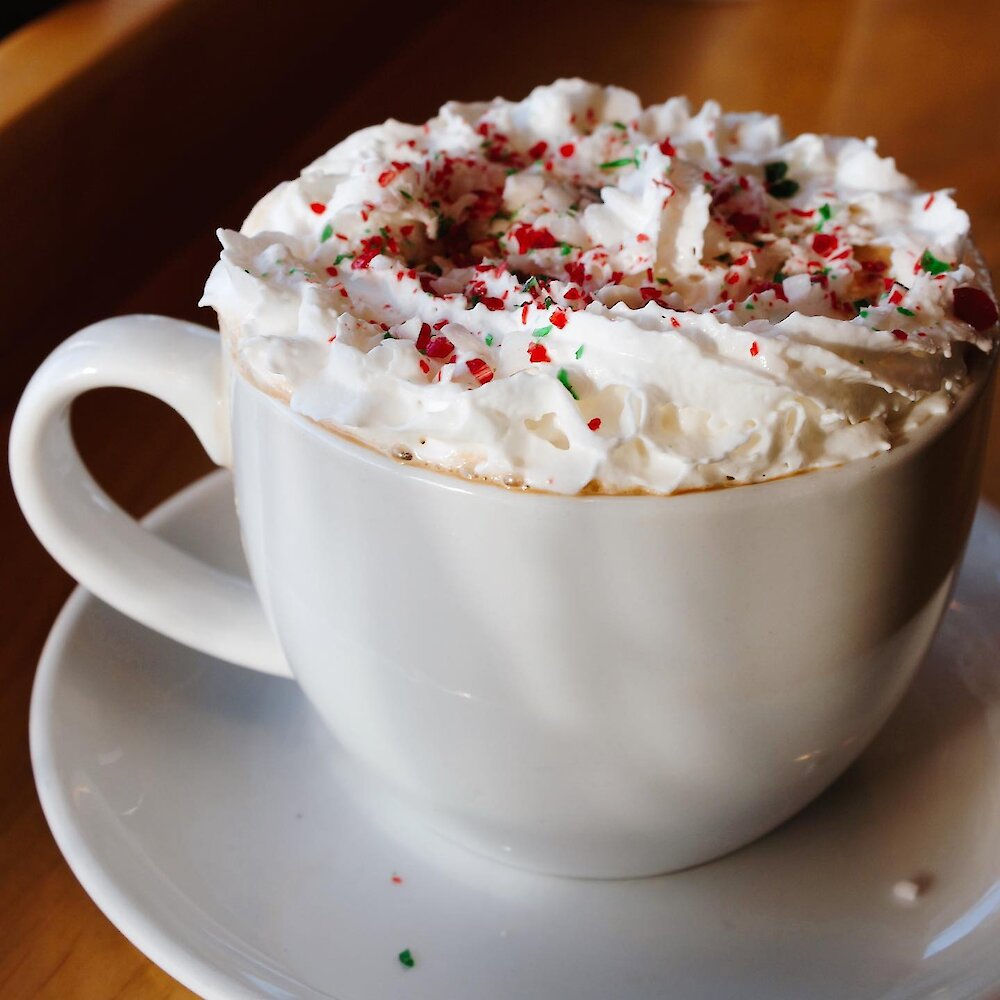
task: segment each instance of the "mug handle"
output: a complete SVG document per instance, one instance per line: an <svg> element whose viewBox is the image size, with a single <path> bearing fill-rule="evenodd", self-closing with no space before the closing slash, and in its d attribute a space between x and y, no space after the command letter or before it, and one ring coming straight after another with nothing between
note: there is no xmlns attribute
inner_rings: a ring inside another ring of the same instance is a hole
<svg viewBox="0 0 1000 1000"><path fill-rule="evenodd" d="M149 314L111 318L82 329L55 349L31 379L18 406L10 432L10 471L16 497L31 528L56 561L96 596L141 623L208 654L272 675L292 676L250 582L212 567L147 531L109 498L83 465L70 431L69 410L74 398L91 389L113 386L141 390L169 404L189 423L211 459L222 466L230 463L230 440L219 334L199 325Z"/></svg>

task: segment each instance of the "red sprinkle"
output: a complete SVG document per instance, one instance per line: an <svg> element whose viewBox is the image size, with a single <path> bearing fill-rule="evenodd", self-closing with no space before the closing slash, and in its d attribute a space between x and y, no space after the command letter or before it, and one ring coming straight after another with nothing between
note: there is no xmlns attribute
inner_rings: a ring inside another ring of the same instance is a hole
<svg viewBox="0 0 1000 1000"><path fill-rule="evenodd" d="M680 328L681 324L676 317L671 317L671 322L672 326L676 328Z"/></svg>
<svg viewBox="0 0 1000 1000"><path fill-rule="evenodd" d="M393 169L387 169L380 174L378 178L378 182L380 186L384 187L388 186L397 175L397 171Z"/></svg>
<svg viewBox="0 0 1000 1000"><path fill-rule="evenodd" d="M428 363L425 359L421 358L419 362L419 365L422 371L426 374L430 372L430 367Z"/></svg>
<svg viewBox="0 0 1000 1000"><path fill-rule="evenodd" d="M546 141L539 141L528 150L528 155L531 160L536 160L542 157L547 150L548 146Z"/></svg>
<svg viewBox="0 0 1000 1000"><path fill-rule="evenodd" d="M494 372L483 360L476 358L467 360L466 364L471 374L478 380L481 385L484 385L492 380L494 376Z"/></svg>
<svg viewBox="0 0 1000 1000"><path fill-rule="evenodd" d="M652 301L659 301L662 294L660 290L654 287L644 286L639 289L641 297L645 302Z"/></svg>
<svg viewBox="0 0 1000 1000"><path fill-rule="evenodd" d="M759 352L759 348L758 344L755 340L751 345L750 350L750 355L755 358Z"/></svg>
<svg viewBox="0 0 1000 1000"><path fill-rule="evenodd" d="M527 325L527 320L528 312L530 304L526 302L523 304L521 312L521 321L522 325Z"/></svg>
<svg viewBox="0 0 1000 1000"><path fill-rule="evenodd" d="M638 243L642 243L649 242L650 237L644 233L639 233L636 238Z"/></svg>
<svg viewBox="0 0 1000 1000"><path fill-rule="evenodd" d="M338 269L334 266L331 265L326 268L326 273L332 277L338 277Z"/></svg>
<svg viewBox="0 0 1000 1000"><path fill-rule="evenodd" d="M322 203L316 202L312 202L309 207L312 211L317 214L322 214L326 211L326 206Z"/></svg>
<svg viewBox="0 0 1000 1000"><path fill-rule="evenodd" d="M438 336L430 339L426 347L426 356L436 359L443 359L448 357L454 349L452 342L443 336Z"/></svg>
<svg viewBox="0 0 1000 1000"><path fill-rule="evenodd" d="M558 328L562 329L566 326L567 320L567 315L563 312L559 310L555 310L549 317L551 323Z"/></svg>
<svg viewBox="0 0 1000 1000"><path fill-rule="evenodd" d="M998 321L998 312L997 307L987 293L980 289L969 286L962 286L954 290L954 310L956 317L970 325L978 331L983 331L988 329Z"/></svg>
<svg viewBox="0 0 1000 1000"><path fill-rule="evenodd" d="M523 223L517 227L511 230L509 235L517 241L519 254L524 254L536 249L548 249L558 247L559 243L547 229L534 229L529 223Z"/></svg>
<svg viewBox="0 0 1000 1000"><path fill-rule="evenodd" d="M926 200L923 206L923 208L925 211L930 209L934 202L935 198L935 193L931 193Z"/></svg>
<svg viewBox="0 0 1000 1000"><path fill-rule="evenodd" d="M738 283L740 279L740 274L733 272L728 274L725 280L727 284L732 285Z"/></svg>
<svg viewBox="0 0 1000 1000"><path fill-rule="evenodd" d="M567 143L559 146L559 154L565 158L571 157L575 151L575 146L571 143Z"/></svg>
<svg viewBox="0 0 1000 1000"><path fill-rule="evenodd" d="M812 242L812 247L815 252L821 256L826 257L836 249L838 245L838 241L837 237L829 234L818 233L814 235Z"/></svg>
<svg viewBox="0 0 1000 1000"><path fill-rule="evenodd" d="M429 324L423 323L419 334L416 341L416 349L422 353L426 352L427 347L432 337L432 332Z"/></svg>
<svg viewBox="0 0 1000 1000"><path fill-rule="evenodd" d="M390 877L393 884L402 884L403 880L401 876L394 874Z"/></svg>
<svg viewBox="0 0 1000 1000"><path fill-rule="evenodd" d="M381 247L373 246L355 257L351 264L352 269L367 269L373 259L381 253Z"/></svg>
<svg viewBox="0 0 1000 1000"><path fill-rule="evenodd" d="M586 270L582 262L572 262L565 265L565 270L570 281L582 286L586 280Z"/></svg>
<svg viewBox="0 0 1000 1000"><path fill-rule="evenodd" d="M501 298L490 296L485 296L480 299L480 304L484 305L489 311L502 311L504 308L504 303Z"/></svg>
<svg viewBox="0 0 1000 1000"><path fill-rule="evenodd" d="M531 343L527 348L530 361L534 363L546 363L552 361L545 347L542 343L536 341Z"/></svg>
<svg viewBox="0 0 1000 1000"><path fill-rule="evenodd" d="M593 417L587 424L588 428L595 432L599 430L602 423L601 418L597 417Z"/></svg>
<svg viewBox="0 0 1000 1000"><path fill-rule="evenodd" d="M665 138L659 145L660 150L664 155L672 157L676 155L676 151L669 138Z"/></svg>
<svg viewBox="0 0 1000 1000"><path fill-rule="evenodd" d="M894 329L892 332L893 336L898 340L902 341L906 341L908 339L907 334L903 331L899 329Z"/></svg>

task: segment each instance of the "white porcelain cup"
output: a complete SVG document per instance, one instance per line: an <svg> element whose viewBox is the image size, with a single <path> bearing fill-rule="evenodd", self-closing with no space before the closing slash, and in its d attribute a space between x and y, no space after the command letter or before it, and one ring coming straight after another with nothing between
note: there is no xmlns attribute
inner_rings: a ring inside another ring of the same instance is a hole
<svg viewBox="0 0 1000 1000"><path fill-rule="evenodd" d="M928 432L880 457L764 484L667 497L565 496L515 492L400 463L311 423L236 374L215 332L173 320L142 315L108 320L75 334L49 357L26 388L12 429L10 459L15 492L31 526L55 558L99 597L146 624L217 657L296 679L370 784L402 814L484 854L527 868L580 876L637 876L673 870L714 858L753 840L799 810L854 760L895 706L926 650L946 604L975 508L994 364L986 361L950 415ZM68 407L81 392L107 384L135 388L165 399L187 419L216 463L232 466L244 545L256 590L155 539L113 504L82 466L69 434Z"/></svg>

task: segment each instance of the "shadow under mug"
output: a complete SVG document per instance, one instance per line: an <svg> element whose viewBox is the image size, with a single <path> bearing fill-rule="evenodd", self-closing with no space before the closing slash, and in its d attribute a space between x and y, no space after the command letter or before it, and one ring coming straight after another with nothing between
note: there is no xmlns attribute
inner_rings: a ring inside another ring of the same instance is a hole
<svg viewBox="0 0 1000 1000"><path fill-rule="evenodd" d="M10 445L12 480L26 519L51 554L91 591L128 615L182 642L243 666L294 677L398 824L420 823L473 850L518 866L567 876L620 877L656 874L707 861L752 841L803 807L847 767L891 713L928 648L947 601L975 510L995 363L984 359L952 412L883 456L766 483L672 496L568 496L516 492L401 463L318 426L239 376L214 331L158 316L110 319L81 331L55 350L29 383L15 416ZM146 532L111 502L79 461L69 430L69 405L82 392L108 384L138 389L165 400L188 420L214 462L232 467L241 532L254 586L213 569Z"/></svg>

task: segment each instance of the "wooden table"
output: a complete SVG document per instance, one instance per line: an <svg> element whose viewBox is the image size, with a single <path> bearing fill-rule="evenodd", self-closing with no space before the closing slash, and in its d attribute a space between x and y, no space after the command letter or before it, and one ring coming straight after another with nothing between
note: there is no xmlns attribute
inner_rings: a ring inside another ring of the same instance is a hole
<svg viewBox="0 0 1000 1000"><path fill-rule="evenodd" d="M258 195L353 129L391 116L421 121L447 98L515 97L557 76L580 75L633 88L648 102L684 92L697 102L712 96L733 110L762 108L783 114L790 135L802 130L879 136L882 148L926 188L951 185L974 220L977 242L995 269L1000 265L1000 61L995 57L1000 5L972 0L842 0L838 4L745 2L509 3L505 8L465 2L437 5L431 18L389 2L377 17L339 5L336 19L319 0L295 4L292 13L255 12L287 5L246 5L238 22L220 0L147 0L127 2L77 2L0 47L0 260L6 280L2 411L6 427L27 374L56 342L87 321L120 312L151 311L210 321L194 304L216 254L215 226L236 225ZM134 949L85 896L51 840L37 801L27 757L27 708L33 671L48 629L73 584L46 556L20 519L6 479L0 500L6 555L0 615L0 758L5 790L0 810L0 996L15 998L185 997L188 993ZM210 468L189 430L160 403L106 389L81 401L74 415L82 452L116 500L140 514ZM984 495L1000 503L1000 420L995 415L984 481Z"/></svg>

